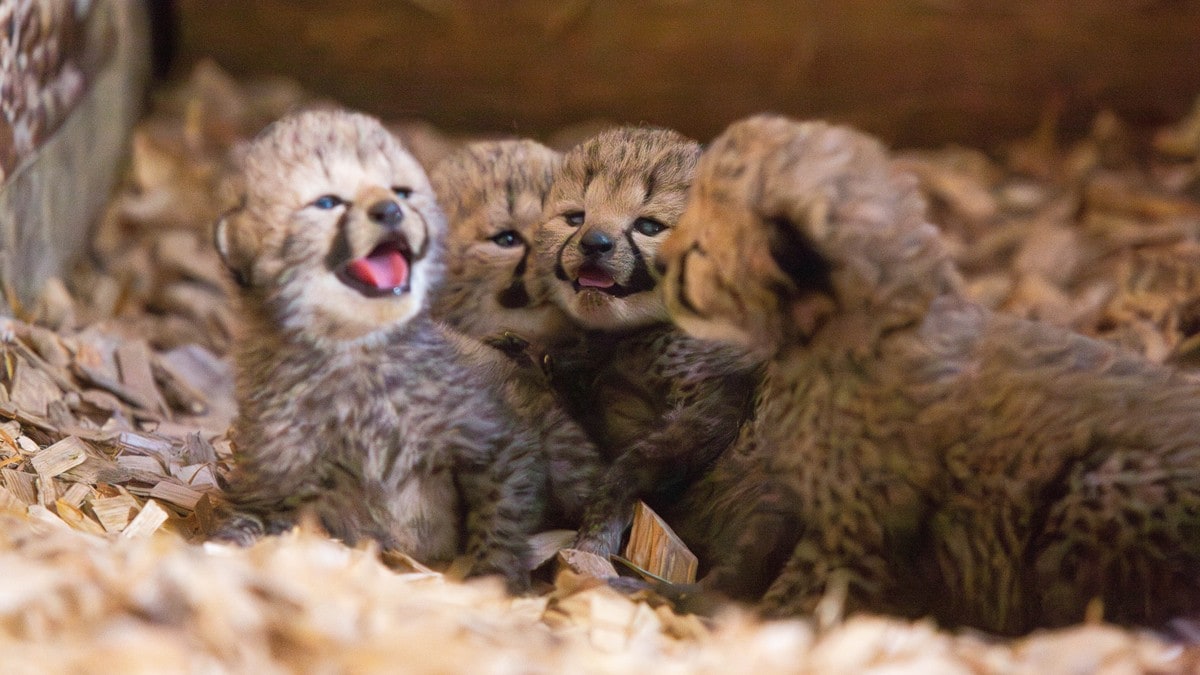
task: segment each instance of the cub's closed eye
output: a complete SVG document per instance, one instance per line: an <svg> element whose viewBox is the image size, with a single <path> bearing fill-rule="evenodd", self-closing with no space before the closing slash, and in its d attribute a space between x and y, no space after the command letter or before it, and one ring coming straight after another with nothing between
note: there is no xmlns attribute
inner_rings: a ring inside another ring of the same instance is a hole
<svg viewBox="0 0 1200 675"><path fill-rule="evenodd" d="M407 199L411 196L413 192L412 188L406 187L393 187L392 189L395 194L399 197L403 199Z"/></svg>
<svg viewBox="0 0 1200 675"><path fill-rule="evenodd" d="M312 202L312 206L320 209L327 210L335 208L345 203L345 201L334 195L325 195L318 198Z"/></svg>
<svg viewBox="0 0 1200 675"><path fill-rule="evenodd" d="M497 233L488 239L499 246L506 248L518 246L523 244L523 240L518 233L512 230L507 230Z"/></svg>
<svg viewBox="0 0 1200 675"><path fill-rule="evenodd" d="M633 229L643 235L648 236L655 236L669 228L660 221L650 218L642 217L634 221Z"/></svg>
<svg viewBox="0 0 1200 675"><path fill-rule="evenodd" d="M585 212L581 211L573 211L562 214L567 223L572 226L579 226L583 224L585 220Z"/></svg>

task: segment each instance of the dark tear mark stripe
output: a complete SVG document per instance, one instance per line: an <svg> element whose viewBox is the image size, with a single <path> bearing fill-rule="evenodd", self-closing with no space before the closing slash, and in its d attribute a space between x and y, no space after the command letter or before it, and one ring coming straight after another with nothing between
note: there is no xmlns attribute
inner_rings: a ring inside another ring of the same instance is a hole
<svg viewBox="0 0 1200 675"><path fill-rule="evenodd" d="M429 251L432 244L431 237L426 216L420 209L410 205L409 207L421 220L422 240L420 248L412 252L412 262L423 259ZM410 246L412 242L409 242Z"/></svg>
<svg viewBox="0 0 1200 675"><path fill-rule="evenodd" d="M634 269L626 286L633 292L653 289L657 282L650 272L646 259L634 240L632 226L624 230L625 238L635 255Z"/></svg>
<svg viewBox="0 0 1200 675"><path fill-rule="evenodd" d="M414 261L423 259L429 251L431 244L431 236L423 217L422 220L422 243L420 249L414 252L413 257Z"/></svg>
<svg viewBox="0 0 1200 675"><path fill-rule="evenodd" d="M516 234L517 238L522 242L522 246L524 251L520 260L513 272L513 278L522 278L526 271L527 266L527 262L531 252L530 246L520 234Z"/></svg>
<svg viewBox="0 0 1200 675"><path fill-rule="evenodd" d="M520 260L514 268L510 285L499 294L497 300L504 308L515 309L526 307L530 304L531 299L526 288L524 277L527 267L527 262L531 252L529 245L521 235L517 234L517 238L521 241L524 251Z"/></svg>
<svg viewBox="0 0 1200 675"><path fill-rule="evenodd" d="M501 307L508 309L521 309L529 306L531 300L526 288L523 280L519 277L515 277L510 285L500 292L497 296L497 301Z"/></svg>
<svg viewBox="0 0 1200 675"><path fill-rule="evenodd" d="M566 249L579 234L583 231L584 227L579 227L570 235L566 238L556 253L555 275L559 280L570 281L566 273L562 263L563 254Z"/></svg>
<svg viewBox="0 0 1200 675"><path fill-rule="evenodd" d="M336 232L330 249L327 253L324 261L326 268L330 271L335 271L350 259L352 255L348 234L349 208L345 208L336 225Z"/></svg>

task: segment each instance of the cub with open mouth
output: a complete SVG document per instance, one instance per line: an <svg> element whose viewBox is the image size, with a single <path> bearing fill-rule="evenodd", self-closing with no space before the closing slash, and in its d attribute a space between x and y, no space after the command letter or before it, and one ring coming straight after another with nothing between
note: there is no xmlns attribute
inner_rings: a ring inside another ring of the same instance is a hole
<svg viewBox="0 0 1200 675"><path fill-rule="evenodd" d="M223 217L215 232L216 246L239 285L243 325L237 349L237 395L240 412L232 431L237 463L227 492L235 512L223 524L217 536L244 542L291 526L302 511L312 511L331 534L351 542L366 536L429 563L447 562L465 549L473 574L499 573L514 591L528 586L526 537L539 522L545 500L545 471L536 432L515 422L505 385L513 367L505 358L430 319L427 297L441 275L439 248L446 224L425 174L410 154L372 117L335 110L312 110L287 117L270 126L247 149L238 181L241 203Z"/></svg>
<svg viewBox="0 0 1200 675"><path fill-rule="evenodd" d="M552 272L551 295L577 323L590 330L625 331L663 322L667 316L650 267L654 253L682 209L699 146L671 130L629 127L606 131L569 152L551 188L539 236L541 267Z"/></svg>
<svg viewBox="0 0 1200 675"><path fill-rule="evenodd" d="M616 554L637 498L647 499L656 508L670 507L671 494L696 477L733 439L749 405L756 369L739 350L690 338L670 325L652 267L655 253L682 212L699 152L698 144L668 129L626 127L607 130L567 152L550 191L536 241L538 272L550 283L552 299L587 332L580 348L551 353L552 378L579 419L612 461L586 514L576 547L602 555Z"/></svg>

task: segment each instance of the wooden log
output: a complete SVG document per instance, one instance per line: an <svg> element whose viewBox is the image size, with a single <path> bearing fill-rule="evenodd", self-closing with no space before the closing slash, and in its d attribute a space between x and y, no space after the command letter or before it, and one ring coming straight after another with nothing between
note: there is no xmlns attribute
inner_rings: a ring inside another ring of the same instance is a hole
<svg viewBox="0 0 1200 675"><path fill-rule="evenodd" d="M545 138L564 126L595 119L671 126L699 139L709 139L735 118L766 110L804 117L833 117L858 124L900 145L934 145L952 141L986 145L1029 133L1048 104L1060 105L1066 129L1082 134L1097 110L1108 107L1134 123L1156 123L1183 116L1200 89L1200 4L1184 2L1125 2L1118 0L1003 0L987 4L917 0L806 3L778 0L732 3L721 0L568 2L541 0L502 3L489 0L345 0L336 4L267 0L251 3L179 0L181 74L202 57L213 57L235 75L291 75L319 93L387 117L426 118L442 128L470 131L508 131Z"/></svg>

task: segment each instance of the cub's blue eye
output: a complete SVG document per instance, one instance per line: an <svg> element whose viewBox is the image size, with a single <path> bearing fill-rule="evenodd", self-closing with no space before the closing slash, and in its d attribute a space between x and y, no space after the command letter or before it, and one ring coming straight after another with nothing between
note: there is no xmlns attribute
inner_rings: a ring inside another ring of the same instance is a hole
<svg viewBox="0 0 1200 675"><path fill-rule="evenodd" d="M651 218L642 217L637 219L633 224L633 228L638 232L646 236L655 236L668 229L663 223Z"/></svg>
<svg viewBox="0 0 1200 675"><path fill-rule="evenodd" d="M563 217L570 226L579 226L583 224L585 220L585 212L581 211L566 212Z"/></svg>
<svg viewBox="0 0 1200 675"><path fill-rule="evenodd" d="M315 200L315 201L311 204L317 208L325 210L332 209L344 203L344 201L335 195L324 195Z"/></svg>
<svg viewBox="0 0 1200 675"><path fill-rule="evenodd" d="M399 197L403 199L407 199L411 196L413 191L412 188L406 187L393 187L392 189L395 194Z"/></svg>
<svg viewBox="0 0 1200 675"><path fill-rule="evenodd" d="M491 237L490 240L499 246L506 248L521 245L523 242L520 236L517 232L510 230L505 230Z"/></svg>

